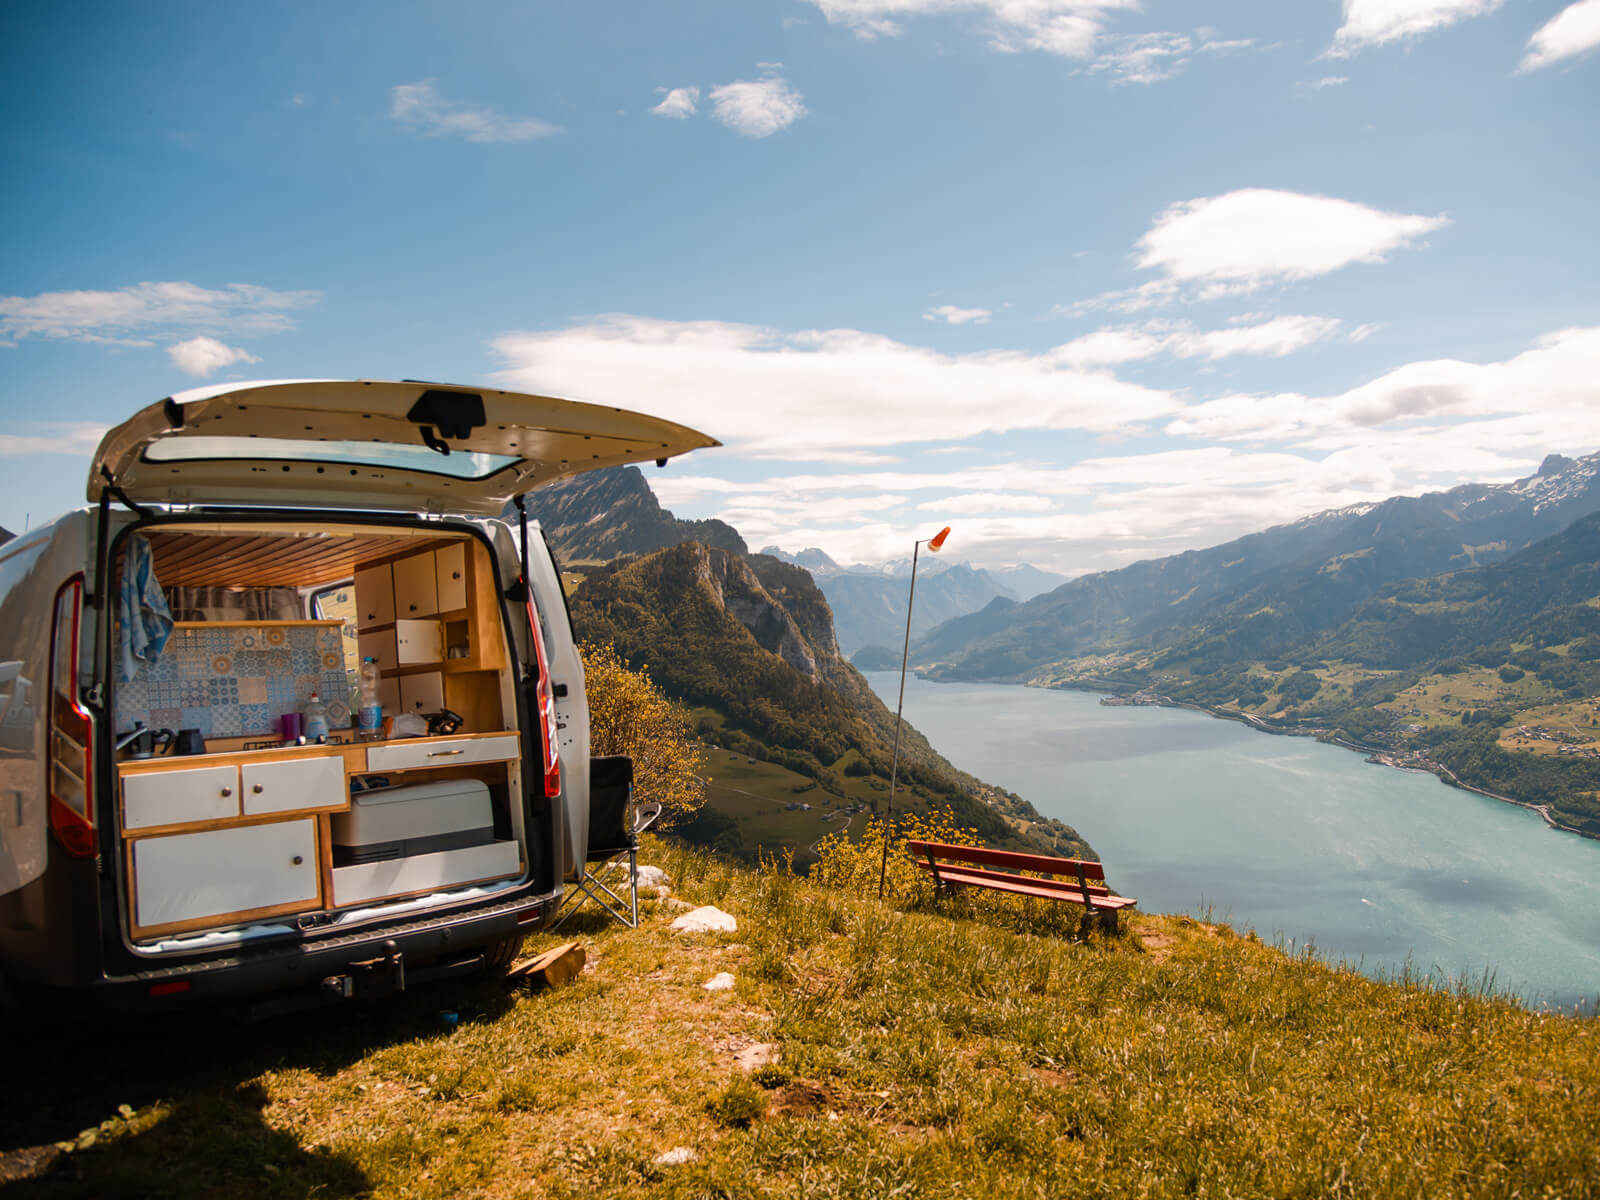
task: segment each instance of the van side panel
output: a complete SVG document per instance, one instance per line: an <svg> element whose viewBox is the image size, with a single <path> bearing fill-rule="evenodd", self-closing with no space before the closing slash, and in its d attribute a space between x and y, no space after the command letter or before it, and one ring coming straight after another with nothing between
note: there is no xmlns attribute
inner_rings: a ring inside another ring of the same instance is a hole
<svg viewBox="0 0 1600 1200"><path fill-rule="evenodd" d="M48 806L45 759L51 639L56 593L69 578L86 572L88 513L76 511L43 528L0 546L0 896L14 891L43 875L47 864ZM86 655L80 647L80 664L93 663L91 640ZM82 636L92 636L92 621L81 621Z"/></svg>
<svg viewBox="0 0 1600 1200"><path fill-rule="evenodd" d="M577 879L586 858L589 826L590 727L583 666L576 644L554 559L537 522L530 522L529 567L536 598L545 626L547 659L556 693L555 705L560 736L559 751L563 784L563 813L567 844L565 868L569 879Z"/></svg>

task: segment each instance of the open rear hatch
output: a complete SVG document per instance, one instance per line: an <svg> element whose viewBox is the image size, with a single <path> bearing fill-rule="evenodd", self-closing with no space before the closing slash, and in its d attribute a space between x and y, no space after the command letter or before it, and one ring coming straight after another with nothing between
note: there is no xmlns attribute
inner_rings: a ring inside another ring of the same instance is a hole
<svg viewBox="0 0 1600 1200"><path fill-rule="evenodd" d="M134 502L195 504L222 503L498 515L512 497L567 476L596 468L668 458L720 442L685 426L623 409L527 394L413 382L332 380L260 382L214 386L180 393L146 408L105 434L91 467L87 498L97 503L107 489Z"/></svg>

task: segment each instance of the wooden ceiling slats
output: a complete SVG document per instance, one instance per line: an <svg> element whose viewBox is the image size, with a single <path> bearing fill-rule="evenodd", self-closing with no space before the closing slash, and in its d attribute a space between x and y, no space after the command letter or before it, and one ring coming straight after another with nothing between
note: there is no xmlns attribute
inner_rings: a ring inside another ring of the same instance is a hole
<svg viewBox="0 0 1600 1200"><path fill-rule="evenodd" d="M223 586L244 587L325 585L349 579L360 566L408 554L420 553L455 540L358 534L333 534L323 537L254 533L239 535L158 531L150 535L158 579L166 586Z"/></svg>

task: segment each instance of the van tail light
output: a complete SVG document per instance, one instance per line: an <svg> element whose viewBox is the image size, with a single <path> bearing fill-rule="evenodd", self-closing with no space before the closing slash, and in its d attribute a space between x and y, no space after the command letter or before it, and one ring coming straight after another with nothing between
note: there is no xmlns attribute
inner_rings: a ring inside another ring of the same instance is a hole
<svg viewBox="0 0 1600 1200"><path fill-rule="evenodd" d="M91 717L79 700L79 656L83 582L81 574L65 583L56 595L50 655L49 706L47 741L50 828L62 850L75 857L91 857L96 851L96 840L93 819L93 766Z"/></svg>
<svg viewBox="0 0 1600 1200"><path fill-rule="evenodd" d="M544 752L544 794L549 799L554 799L560 794L561 782L555 707L548 666L539 619L534 604L532 588L523 580L531 639L534 644L538 671L536 701L542 723Z"/></svg>

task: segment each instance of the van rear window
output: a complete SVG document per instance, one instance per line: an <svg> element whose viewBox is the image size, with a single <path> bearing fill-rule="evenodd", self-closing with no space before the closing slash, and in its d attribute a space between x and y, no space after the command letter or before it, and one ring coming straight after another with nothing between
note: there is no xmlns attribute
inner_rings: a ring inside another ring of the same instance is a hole
<svg viewBox="0 0 1600 1200"><path fill-rule="evenodd" d="M470 480L484 479L520 460L514 456L456 451L444 456L420 444L414 446L395 443L307 440L220 436L165 437L148 445L142 457L148 462L165 462L208 460L281 460L401 469Z"/></svg>

